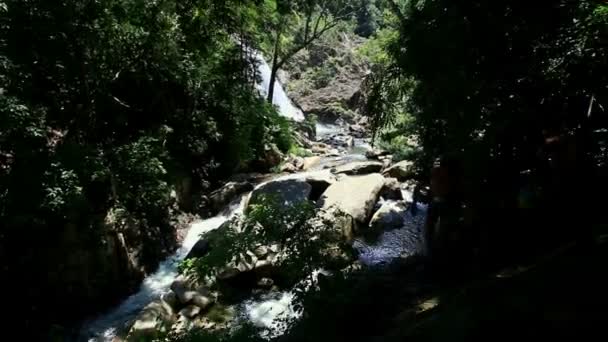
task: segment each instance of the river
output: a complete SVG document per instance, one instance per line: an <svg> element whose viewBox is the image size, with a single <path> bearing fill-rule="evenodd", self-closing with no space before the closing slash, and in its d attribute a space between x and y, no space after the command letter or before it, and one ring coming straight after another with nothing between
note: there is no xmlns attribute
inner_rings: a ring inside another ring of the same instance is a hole
<svg viewBox="0 0 608 342"><path fill-rule="evenodd" d="M147 305L170 291L170 286L178 274L177 266L203 234L215 229L234 215L242 212L245 195L237 198L217 216L192 223L181 247L171 256L161 263L157 271L145 278L138 292L125 299L120 305L94 319L87 321L82 327L79 340L93 342L111 342L118 336L125 333L140 311ZM361 263L372 266L387 263L396 258L418 253L420 249L420 231L425 209L424 205L419 205L419 213L415 217L408 213L407 223L402 228L385 232L373 243L368 243L362 240L355 240L354 247L359 251ZM291 307L292 293L286 292L271 293L261 298L247 300L236 308L241 319L248 320L258 327L269 328L277 334L282 333L276 323L281 319L298 317L298 313ZM324 157L316 169L323 169L327 164L336 165L344 164L354 161L366 160L364 152L371 147L365 139L355 139L355 146L343 155L335 157ZM281 84L277 82L275 90L275 103L283 116L299 121L304 120L304 115L288 98ZM318 124L317 129L318 138L323 139L343 132L343 128L335 125L326 125ZM261 63L259 69L263 82L259 87L262 94L267 93L269 79L270 67L260 58ZM286 176L290 178L301 177L303 173ZM405 199L412 194L404 193Z"/></svg>

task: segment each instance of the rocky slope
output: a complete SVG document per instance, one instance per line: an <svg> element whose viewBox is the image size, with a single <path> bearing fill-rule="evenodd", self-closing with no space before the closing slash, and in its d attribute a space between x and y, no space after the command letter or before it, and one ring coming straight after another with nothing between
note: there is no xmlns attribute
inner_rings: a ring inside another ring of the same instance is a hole
<svg viewBox="0 0 608 342"><path fill-rule="evenodd" d="M338 118L350 122L354 120L360 100L360 89L362 81L368 72L368 62L357 53L357 49L367 40L351 33L341 32L334 32L324 37L307 49L299 53L293 59L279 75L283 83L287 85L288 94L306 114L315 114L321 122L334 123Z"/></svg>
<svg viewBox="0 0 608 342"><path fill-rule="evenodd" d="M323 251L332 262L342 265L351 265L343 270L349 269L362 262L379 263L378 258L393 258L417 253L416 249L419 220L413 220L408 211L412 198L403 195L411 186L405 165L400 165L399 179L391 178L390 157L382 151L372 151L366 143L367 138L355 138L342 128L319 136L313 140L304 139L309 148L305 150L311 157L283 156L282 161L282 173L254 178L241 177L240 183L230 182L214 193L215 205L220 206L227 203L229 198L254 189L243 202L245 213L262 198L270 195L285 207L308 201L314 203L319 210L311 222L321 230L334 229L342 242ZM292 255L279 244L262 245L248 252L248 260L227 264L212 284L195 278L180 276L173 284L169 293L146 307L135 319L129 333L131 339L152 336L161 331L182 333L194 328L200 328L211 331L224 329L238 323L246 313L240 312L244 308L226 300L227 294L236 291L242 293L253 293L263 297L279 293L289 293L279 266ZM233 221L229 221L201 238L187 257L204 257L215 247L214 236L230 234L227 230L235 229L237 234L250 234ZM382 236L387 230L391 231L379 240L380 248L363 242L362 236ZM361 261L354 259L344 246L348 248L361 248ZM408 240L407 250L399 250L402 241ZM370 158L382 158L383 162L365 159L365 150ZM215 281L223 284L218 291ZM353 142L344 144L345 139ZM271 307L275 304L263 303Z"/></svg>

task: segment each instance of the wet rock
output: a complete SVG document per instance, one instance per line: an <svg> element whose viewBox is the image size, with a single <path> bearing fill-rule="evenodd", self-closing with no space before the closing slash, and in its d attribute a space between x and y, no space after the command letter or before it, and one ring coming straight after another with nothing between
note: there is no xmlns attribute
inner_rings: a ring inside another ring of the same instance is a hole
<svg viewBox="0 0 608 342"><path fill-rule="evenodd" d="M291 155L282 166L281 168L281 172L292 173L294 173L302 169L304 165L304 159L301 157Z"/></svg>
<svg viewBox="0 0 608 342"><path fill-rule="evenodd" d="M272 288L273 284L274 286L274 282L272 279L268 278L262 278L257 282L257 286L261 288L268 289Z"/></svg>
<svg viewBox="0 0 608 342"><path fill-rule="evenodd" d="M185 333L190 329L192 325L192 321L188 318L182 315L180 315L175 323L171 328L172 332L177 335L181 335Z"/></svg>
<svg viewBox="0 0 608 342"><path fill-rule="evenodd" d="M365 127L369 125L369 118L366 116L362 116L358 118L356 122L357 122L358 125Z"/></svg>
<svg viewBox="0 0 608 342"><path fill-rule="evenodd" d="M212 192L209 198L209 202L213 210L217 212L223 208L227 205L237 196L248 191L253 190L253 186L251 183L243 181L244 182L230 182L226 184L219 189Z"/></svg>
<svg viewBox="0 0 608 342"><path fill-rule="evenodd" d="M358 137L356 138L361 138L365 137L366 133L366 129L362 126L358 124L354 124L349 126L349 130L353 136Z"/></svg>
<svg viewBox="0 0 608 342"><path fill-rule="evenodd" d="M380 157L380 159L383 165L383 169L385 170L390 168L393 163L392 159L393 160L391 155L387 155L387 156Z"/></svg>
<svg viewBox="0 0 608 342"><path fill-rule="evenodd" d="M178 307L178 300L176 294L173 292L169 292L164 294L161 296L161 301L167 305L174 309Z"/></svg>
<svg viewBox="0 0 608 342"><path fill-rule="evenodd" d="M260 259L254 258L248 261L241 260L238 263L232 262L219 272L216 278L223 283L232 287L250 289L256 286L258 280L265 277L272 277L277 271L275 266L276 254L269 252L267 255Z"/></svg>
<svg viewBox="0 0 608 342"><path fill-rule="evenodd" d="M259 277L271 276L274 272L275 271L275 267L274 258L268 258L266 259L257 261L253 269L255 274Z"/></svg>
<svg viewBox="0 0 608 342"><path fill-rule="evenodd" d="M199 306L191 305L190 305L180 310L179 315L191 319L200 314L202 310Z"/></svg>
<svg viewBox="0 0 608 342"><path fill-rule="evenodd" d="M403 200L402 190L399 181L395 178L386 178L384 186L379 196L386 200Z"/></svg>
<svg viewBox="0 0 608 342"><path fill-rule="evenodd" d="M341 269L352 263L353 259L353 254L349 252L337 244L333 244L324 248L320 251L325 261L328 268L332 270L336 270Z"/></svg>
<svg viewBox="0 0 608 342"><path fill-rule="evenodd" d="M158 333L166 332L171 325L175 322L176 318L175 314L170 306L164 304L160 301L155 301L146 306L138 315L128 334L127 341L134 341L145 340L156 337Z"/></svg>
<svg viewBox="0 0 608 342"><path fill-rule="evenodd" d="M319 206L324 209L336 208L342 212L349 215L361 224L366 224L371 215L375 204L384 185L384 178L379 174L372 174L364 176L359 176L345 177L329 187L321 197L318 202Z"/></svg>
<svg viewBox="0 0 608 342"><path fill-rule="evenodd" d="M405 160L398 163L390 167L383 172L384 175L388 177L396 178L400 181L406 181L411 179L415 177L414 167L414 163L410 161Z"/></svg>
<svg viewBox="0 0 608 342"><path fill-rule="evenodd" d="M369 161L364 161L362 162L354 162L334 168L332 172L337 174L354 175L363 175L372 173L376 173L382 170L383 164L379 162Z"/></svg>
<svg viewBox="0 0 608 342"><path fill-rule="evenodd" d="M208 240L204 239L200 239L192 248L187 255L185 259L187 260L190 259L203 257L207 255L209 253L210 249L210 244Z"/></svg>
<svg viewBox="0 0 608 342"><path fill-rule="evenodd" d="M373 231L380 231L384 230L397 229L403 227L405 223L407 209L407 205L402 202L385 202L381 207L374 215L371 220L369 226Z"/></svg>
<svg viewBox="0 0 608 342"><path fill-rule="evenodd" d="M293 158L292 163L295 166L297 170L301 170L303 168L304 164L304 158L296 156L296 157Z"/></svg>
<svg viewBox="0 0 608 342"><path fill-rule="evenodd" d="M316 139L316 128L313 126L305 125L302 123L296 122L295 124L298 126L294 133L294 137L298 145L306 148L310 148L312 144L312 140Z"/></svg>
<svg viewBox="0 0 608 342"><path fill-rule="evenodd" d="M302 169L305 171L307 171L316 166L321 162L321 158L318 156L312 156L314 157L310 157L304 158L303 163Z"/></svg>
<svg viewBox="0 0 608 342"><path fill-rule="evenodd" d="M317 201L326 189L337 181L336 177L328 171L320 171L307 174L304 180L312 187L309 199L313 201Z"/></svg>
<svg viewBox="0 0 608 342"><path fill-rule="evenodd" d="M209 307L215 302L214 298L200 294L199 292L194 292L192 295L191 303L200 308L203 310L208 308Z"/></svg>
<svg viewBox="0 0 608 342"><path fill-rule="evenodd" d="M385 156L389 154L389 152L384 150L378 149L374 149L366 151L365 156L369 159L381 160L380 159L380 157Z"/></svg>
<svg viewBox="0 0 608 342"><path fill-rule="evenodd" d="M311 149L313 153L320 154L327 154L330 148L327 144L321 143L315 143L312 147Z"/></svg>
<svg viewBox="0 0 608 342"><path fill-rule="evenodd" d="M347 136L344 140L345 147L351 148L354 147L354 138L351 136Z"/></svg>
<svg viewBox="0 0 608 342"><path fill-rule="evenodd" d="M327 152L326 156L331 157L337 157L341 155L339 150L337 149L332 149Z"/></svg>
<svg viewBox="0 0 608 342"><path fill-rule="evenodd" d="M276 200L280 204L286 206L291 206L302 202L308 200L310 194L313 187L305 181L300 179L289 179L285 180L281 180L271 181L262 185L253 191L247 207L259 203L263 197L270 197Z"/></svg>
<svg viewBox="0 0 608 342"><path fill-rule="evenodd" d="M289 163L284 163L286 164L283 164L280 170L281 172L288 173L294 173L298 171L297 168L293 164Z"/></svg>
<svg viewBox="0 0 608 342"><path fill-rule="evenodd" d="M203 287L198 286L188 279L183 276L179 276L172 284L170 288L175 294L179 302L184 305L188 304L192 304L198 306L202 309L205 309L214 303L215 299L209 295L207 290ZM197 290L193 290L194 287Z"/></svg>
<svg viewBox="0 0 608 342"><path fill-rule="evenodd" d="M184 304L188 302L186 295L186 293L190 290L189 287L188 281L182 276L178 276L173 282L170 287L172 291L176 296L180 303Z"/></svg>
<svg viewBox="0 0 608 342"><path fill-rule="evenodd" d="M346 149L350 148L354 146L354 139L352 136L341 133L339 134L330 136L330 137L324 139L323 142L330 146Z"/></svg>

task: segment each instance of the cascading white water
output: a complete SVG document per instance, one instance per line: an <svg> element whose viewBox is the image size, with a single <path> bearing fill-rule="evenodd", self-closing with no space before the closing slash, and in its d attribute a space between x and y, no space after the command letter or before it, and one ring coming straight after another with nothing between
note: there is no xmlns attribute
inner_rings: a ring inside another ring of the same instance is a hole
<svg viewBox="0 0 608 342"><path fill-rule="evenodd" d="M118 332L128 326L142 309L151 302L160 298L163 294L168 292L171 284L178 274L177 269L178 264L187 254L199 239L201 235L217 228L232 216L242 211L243 207L242 201L244 197L235 201L219 215L210 219L198 221L192 224L184 241L178 251L160 264L156 272L145 278L138 292L128 298L110 312L86 323L81 331L81 336L83 340L98 342L112 341ZM257 302L251 302L245 309L247 313L255 323L267 323L272 320L268 315L278 317L288 311L287 296L279 300L272 300ZM301 110L295 107L285 92L278 79L275 84L273 103L278 106L281 115L295 121L304 121L304 115ZM267 95L270 82L270 75L271 71L269 66L261 55L257 54L262 83L257 86L261 94ZM265 318L261 318L260 310L266 312Z"/></svg>
<svg viewBox="0 0 608 342"><path fill-rule="evenodd" d="M164 294L170 291L170 286L178 274L177 266L203 234L217 228L235 214L242 213L245 195L237 199L219 215L211 219L198 221L192 224L182 245L176 253L160 264L159 269L144 280L139 291L128 298L119 306L108 313L86 323L81 332L82 340L98 342L112 342L119 332L124 332L144 307ZM418 217L408 217L406 225L400 229L383 233L379 240L372 245L358 240L353 246L360 251L360 259L364 264L373 265L384 263L401 256L417 252L419 232L424 214L420 212ZM288 319L296 319L301 315L292 307L293 293L288 292L271 292L259 298L247 300L237 306L240 317L261 328L270 330L268 338L284 332L279 323ZM353 161L366 159L362 151L371 148L364 139L355 139L355 148L340 157L325 158L312 172L330 172L322 169L328 164L343 164ZM281 115L296 121L304 121L304 115L287 96L281 84L277 80L273 101L278 107ZM270 82L270 68L261 55L257 54L262 83L257 86L262 95L268 94L268 86ZM339 133L344 128L334 125L317 124L318 137L328 137ZM287 179L303 177L305 172L284 177ZM425 211L424 206L419 206L420 211ZM410 194L405 194L404 198L408 198Z"/></svg>
<svg viewBox="0 0 608 342"><path fill-rule="evenodd" d="M120 330L129 325L143 308L151 302L160 298L160 296L168 292L171 284L178 274L177 269L179 262L185 258L188 253L200 238L201 235L217 228L234 215L242 213L245 195L233 201L224 211L215 217L205 220L200 220L192 223L182 245L175 253L160 264L157 271L145 278L138 292L129 297L109 313L86 323L81 331L81 339L91 342L101 342L112 341Z"/></svg>
<svg viewBox="0 0 608 342"><path fill-rule="evenodd" d="M277 79L275 82L273 98L273 104L278 106L280 114L285 117L297 121L304 121L304 115L302 111L296 107L287 95L283 87ZM259 63L258 70L263 81L257 87L264 96L268 96L271 74L271 68L260 53L255 55Z"/></svg>

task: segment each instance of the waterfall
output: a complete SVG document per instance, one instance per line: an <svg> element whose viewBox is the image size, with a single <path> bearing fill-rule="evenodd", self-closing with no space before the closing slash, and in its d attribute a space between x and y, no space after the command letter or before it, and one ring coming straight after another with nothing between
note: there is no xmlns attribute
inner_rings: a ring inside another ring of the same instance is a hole
<svg viewBox="0 0 608 342"><path fill-rule="evenodd" d="M199 239L201 235L217 228L235 214L242 212L242 197L240 197L218 216L205 220L194 222L190 227L187 235L178 251L161 263L157 271L145 278L138 292L130 296L110 312L90 321L85 323L81 331L81 339L93 342L99 342L112 341L120 331L129 325L146 305L168 292L171 284L178 274L177 267L180 261L184 259L190 250ZM304 115L302 111L296 107L288 97L283 87L277 80L275 84L273 103L278 107L280 115L295 121L304 121ZM262 81L257 87L262 95L267 96L269 88L271 69L262 56L257 52L256 57L259 63L258 68ZM286 309L278 310L274 310L279 314ZM272 307L276 306L268 304Z"/></svg>
<svg viewBox="0 0 608 342"><path fill-rule="evenodd" d="M297 121L304 121L304 113L294 105L287 95L283 87L278 80L276 80L274 89L273 102L279 109L279 113L285 117ZM262 81L257 87L262 95L268 96L271 74L271 69L270 67L261 54L257 53L256 58L258 61L258 68Z"/></svg>

